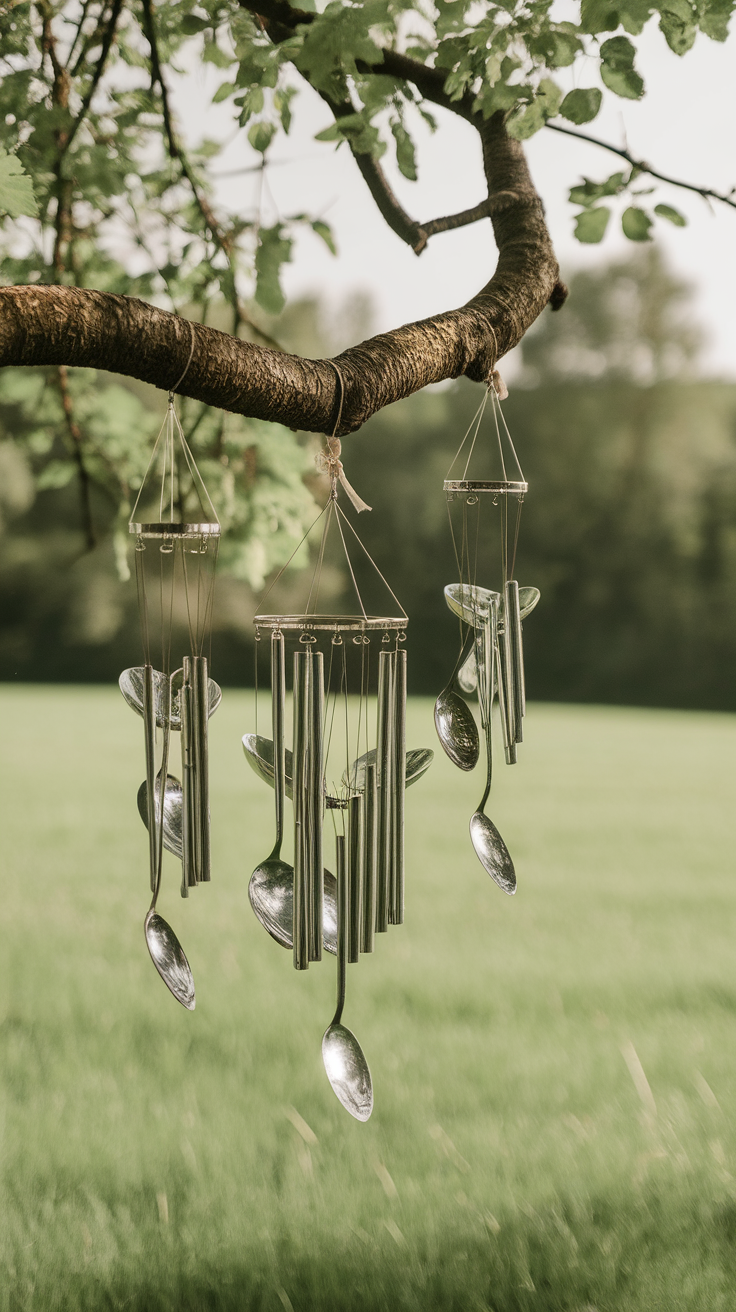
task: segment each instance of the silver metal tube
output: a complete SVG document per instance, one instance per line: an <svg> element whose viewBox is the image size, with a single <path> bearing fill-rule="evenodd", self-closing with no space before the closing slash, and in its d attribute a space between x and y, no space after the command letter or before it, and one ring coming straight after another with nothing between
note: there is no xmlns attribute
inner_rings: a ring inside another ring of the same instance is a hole
<svg viewBox="0 0 736 1312"><path fill-rule="evenodd" d="M393 794L392 811L392 841L391 896L389 911L389 923L397 925L404 922L404 887L405 877L404 854L404 810L406 767L406 704L407 654L405 649L399 649L394 653L392 687L392 790Z"/></svg>
<svg viewBox="0 0 736 1312"><path fill-rule="evenodd" d="M376 877L376 932L387 932L389 920L389 886L392 856L392 830L391 826L392 796L392 680L393 668L392 653L381 651L379 657L377 724L378 805Z"/></svg>
<svg viewBox="0 0 736 1312"><path fill-rule="evenodd" d="M349 919L347 953L347 962L354 963L359 961L362 920L361 890L363 861L363 820L364 800L362 795L358 794L348 799L348 875L349 889Z"/></svg>
<svg viewBox="0 0 736 1312"><path fill-rule="evenodd" d="M324 884L323 863L323 777L324 773L323 752L324 689L323 653L315 650L311 654L311 670L308 693L308 799L309 821L307 859L309 961L319 961L322 957L323 935L323 888Z"/></svg>
<svg viewBox="0 0 736 1312"><path fill-rule="evenodd" d="M504 586L504 632L501 636L502 665L509 743L514 744L516 740L516 712L515 671L513 657L513 642L510 631L508 604L509 589L507 582Z"/></svg>
<svg viewBox="0 0 736 1312"><path fill-rule="evenodd" d="M500 715L506 764L516 763L516 749L511 725L509 721L507 689L505 674L505 646L503 640L503 635L498 634L495 648L496 682L498 694Z"/></svg>
<svg viewBox="0 0 736 1312"><path fill-rule="evenodd" d="M275 810L277 841L281 840L283 836L285 796L285 749L284 730L285 708L285 642L283 632L273 631L271 641L271 683Z"/></svg>
<svg viewBox="0 0 736 1312"><path fill-rule="evenodd" d="M194 657L194 679L196 691L197 777L197 817L200 834L200 860L198 873L200 881L209 882L211 877L210 862L210 823L208 773L208 741L209 695L208 661L205 656Z"/></svg>
<svg viewBox="0 0 736 1312"><path fill-rule="evenodd" d="M199 883L201 879L202 858L201 845L202 835L199 821L200 811L200 799L199 794L200 784L199 739L198 727L199 719L199 689L197 683L195 668L195 657L186 657L183 662L183 670L188 678L191 690L190 713L191 813L192 843L192 858L195 882Z"/></svg>
<svg viewBox="0 0 736 1312"><path fill-rule="evenodd" d="M515 739L517 743L522 741L523 737L522 721L525 714L525 690L522 631L518 582L510 579L505 586L506 641L511 653L511 663L513 671Z"/></svg>
<svg viewBox="0 0 736 1312"><path fill-rule="evenodd" d="M147 663L144 667L143 694L143 711L146 765L150 882L151 891L155 892L157 864L157 839L158 823L156 807L155 754L156 713L153 676L153 667ZM160 822L163 824L163 814Z"/></svg>
<svg viewBox="0 0 736 1312"><path fill-rule="evenodd" d="M293 928L293 963L296 970L308 969L309 963L308 913L305 829L307 825L307 791L306 760L308 733L308 685L311 662L306 651L296 651L294 655L293 700L293 796L295 829L294 845Z"/></svg>
<svg viewBox="0 0 736 1312"><path fill-rule="evenodd" d="M189 886L196 883L196 875L193 867L192 850L192 821L191 810L192 804L191 771L191 686L184 681L179 693L181 729L182 781L182 872L181 897L188 897Z"/></svg>
<svg viewBox="0 0 736 1312"><path fill-rule="evenodd" d="M345 995L349 905L349 892L345 845L345 837L337 834L336 839L337 922L337 969L338 975L337 1006L332 1025L340 1022L344 1006Z"/></svg>
<svg viewBox="0 0 736 1312"><path fill-rule="evenodd" d="M376 916L376 879L378 795L377 790L377 766L373 763L366 766L362 816L363 835L362 852L363 860L361 882L361 930L360 953L373 953Z"/></svg>

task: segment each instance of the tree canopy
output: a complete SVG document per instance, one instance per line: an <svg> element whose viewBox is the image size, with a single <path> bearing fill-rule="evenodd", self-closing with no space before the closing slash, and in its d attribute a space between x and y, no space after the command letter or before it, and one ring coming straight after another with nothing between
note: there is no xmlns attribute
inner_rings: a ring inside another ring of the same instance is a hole
<svg viewBox="0 0 736 1312"><path fill-rule="evenodd" d="M482 383L548 304L557 310L566 296L522 142L543 129L586 135L608 95L636 101L645 94L646 69L640 68L636 40L652 21L675 54L686 55L698 33L724 41L734 0L583 0L561 7L550 0L375 0L294 7L285 0L42 0L6 5L0 19L0 119L6 127L0 167L4 288L0 289L0 362L42 372L6 375L4 396L42 480L50 487L77 471L90 543L89 483L99 482L126 512L152 431L132 396L101 402L99 375L67 375L69 365L113 372L169 389L202 403L188 416L233 530L233 567L252 571L253 542L273 541L260 562L265 569L280 556L266 525L279 522L285 541L300 531L305 510L296 488L304 459L288 430L329 431L351 432L382 407L433 382L463 375ZM186 140L172 110L171 86L202 60L221 72L213 101L231 106L234 124L267 169L272 144L300 112L299 87L309 85L325 104L325 126L318 136L350 152L383 219L418 255L439 233L490 218L498 254L495 273L467 304L350 347L331 360L309 360L281 350L271 320L284 307L281 273L293 254L295 232L306 225L333 250L336 238L324 220L299 209L266 227L258 215L225 210L216 200L215 177L220 140ZM457 114L477 130L481 151L477 204L467 211L415 220L389 185L380 160L391 150L405 180L417 178L415 130L420 117L436 129L447 112ZM680 213L650 190L662 173L611 144L624 165L605 179L570 180L576 234L584 243L602 240L616 206L627 238L649 241L657 222L684 223ZM265 514L257 510L254 486L268 486ZM269 437L253 420L281 423L280 435ZM211 325L226 304L229 332ZM712 197L710 189L670 179ZM736 208L734 193L717 198Z"/></svg>

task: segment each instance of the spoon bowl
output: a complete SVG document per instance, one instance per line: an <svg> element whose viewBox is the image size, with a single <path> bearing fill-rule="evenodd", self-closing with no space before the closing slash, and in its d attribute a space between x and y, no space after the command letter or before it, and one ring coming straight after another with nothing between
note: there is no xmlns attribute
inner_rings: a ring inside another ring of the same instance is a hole
<svg viewBox="0 0 736 1312"><path fill-rule="evenodd" d="M247 761L258 777L271 786L275 787L274 762L274 748L273 741L260 735L252 734L245 734L242 739L242 744ZM287 747L284 752L285 762L285 795L293 801L293 760L292 753Z"/></svg>
<svg viewBox="0 0 736 1312"><path fill-rule="evenodd" d="M363 1122L368 1121L373 1109L373 1091L370 1070L360 1045L352 1032L341 1023L333 1021L324 1034L322 1041L322 1051L323 1061L330 1085L344 1108L356 1119Z"/></svg>
<svg viewBox="0 0 736 1312"><path fill-rule="evenodd" d="M491 600L495 599L498 605L498 629L501 633L504 628L504 609L500 594L478 586L458 583L445 586L444 592L448 609L470 627L479 629L484 627L488 617ZM524 587L519 589L520 618L524 619L536 606L540 599L540 590L534 587Z"/></svg>
<svg viewBox="0 0 736 1312"><path fill-rule="evenodd" d="M342 778L343 784L354 791L361 792L365 790L367 768L371 765L377 765L377 749L374 748L356 759L349 771L344 772ZM408 787L419 780L428 770L434 758L434 752L430 749L411 749L406 754L406 771L405 786ZM380 773L377 769L377 781L380 787Z"/></svg>
<svg viewBox="0 0 736 1312"><path fill-rule="evenodd" d="M152 906L146 916L144 926L146 940L150 956L159 974L177 1001L190 1011L195 1009L195 994L194 983L189 963L176 935L170 926L155 910Z"/></svg>
<svg viewBox="0 0 736 1312"><path fill-rule="evenodd" d="M164 804L163 843L165 848L181 860L183 847L182 838L182 810L183 796L181 783L174 775L167 774ZM148 829L148 808L147 783L145 779L138 790L137 799L138 811L144 823ZM161 776L159 771L156 782L157 812L157 823L159 819L160 804L158 802Z"/></svg>
<svg viewBox="0 0 736 1312"><path fill-rule="evenodd" d="M515 894L517 885L516 875L512 859L504 841L494 824L480 809L472 815L469 825L471 841L480 862L489 875L503 891L509 895Z"/></svg>
<svg viewBox="0 0 736 1312"><path fill-rule="evenodd" d="M126 703L138 714L143 716L143 689L145 673L145 667L132 667L123 671L119 677L119 686ZM167 721L167 708L169 704L169 677L161 671L153 670L154 700L156 712L156 723L159 728L165 728ZM181 720L179 700L179 693L183 680L183 671L176 671L171 677L170 717L168 721L170 729L177 731L181 730ZM219 705L222 698L222 690L213 679L208 679L209 704L208 714L210 718Z"/></svg>
<svg viewBox="0 0 736 1312"><path fill-rule="evenodd" d="M248 893L250 902L257 919L277 943L285 948L293 949L293 891L294 871L292 866L273 854L254 870L249 882ZM337 952L337 894L335 877L325 869L324 875L323 928L323 943L326 950L334 956Z"/></svg>
<svg viewBox="0 0 736 1312"><path fill-rule="evenodd" d="M441 744L446 753L456 766L465 771L474 769L479 759L480 743L477 725L470 709L460 696L449 688L445 688L437 698L434 709L435 726Z"/></svg>

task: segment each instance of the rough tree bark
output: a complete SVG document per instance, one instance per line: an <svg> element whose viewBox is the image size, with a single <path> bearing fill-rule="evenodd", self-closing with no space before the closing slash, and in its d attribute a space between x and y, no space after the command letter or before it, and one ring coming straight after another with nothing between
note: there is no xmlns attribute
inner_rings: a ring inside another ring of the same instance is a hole
<svg viewBox="0 0 736 1312"><path fill-rule="evenodd" d="M375 411L434 382L465 375L477 381L487 381L497 361L515 345L549 302L558 309L566 294L544 220L542 204L534 188L521 145L507 136L500 113L485 121L464 102L448 103L440 75L411 60L386 52L382 69L418 84L425 97L459 113L479 131L488 196L475 210L444 220L415 225L395 202L393 228L418 251L432 234L489 215L499 253L495 273L466 305L369 339L335 357L345 390L339 433L344 435L360 427ZM281 423L295 429L318 432L333 430L340 401L339 375L329 360L311 360L272 350L183 319L136 299L62 285L0 288L0 365L86 366L131 376L166 390L175 385L193 354L179 393L225 410ZM275 25L309 19L284 3L248 0L245 6ZM386 185L355 157L372 192Z"/></svg>

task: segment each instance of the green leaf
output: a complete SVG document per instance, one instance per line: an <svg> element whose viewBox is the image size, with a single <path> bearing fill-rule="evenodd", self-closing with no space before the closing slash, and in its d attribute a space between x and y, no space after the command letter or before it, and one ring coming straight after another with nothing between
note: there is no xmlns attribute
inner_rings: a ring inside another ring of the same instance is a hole
<svg viewBox="0 0 736 1312"><path fill-rule="evenodd" d="M417 181L416 161L414 143L401 122L395 121L390 125L396 144L396 152L398 167L403 176L412 181Z"/></svg>
<svg viewBox="0 0 736 1312"><path fill-rule="evenodd" d="M276 315L283 310L286 299L281 287L280 278L282 265L291 260L292 239L283 237L283 225L279 223L269 229L262 228L259 233L259 244L255 256L256 278L255 300L268 313Z"/></svg>
<svg viewBox="0 0 736 1312"><path fill-rule="evenodd" d="M276 125L270 122L259 121L251 125L248 131L248 139L251 146L257 151L263 155L266 153L277 131Z"/></svg>
<svg viewBox="0 0 736 1312"><path fill-rule="evenodd" d="M627 37L621 36L616 36L605 41L600 48L601 59L612 68L621 70L633 67L636 54L635 47Z"/></svg>
<svg viewBox="0 0 736 1312"><path fill-rule="evenodd" d="M666 219L676 226L681 227L687 226L687 218L674 208L666 204L661 203L654 206L654 213L661 217Z"/></svg>
<svg viewBox="0 0 736 1312"><path fill-rule="evenodd" d="M733 0L704 0L700 7L700 13L699 24L701 31L712 39L723 42L727 39L729 22L733 9Z"/></svg>
<svg viewBox="0 0 736 1312"><path fill-rule="evenodd" d="M194 15L186 15L181 19L180 28L182 34L188 36L197 34L213 26L212 20L208 18L200 18Z"/></svg>
<svg viewBox="0 0 736 1312"><path fill-rule="evenodd" d="M622 216L622 228L625 235L629 240L640 242L651 240L650 231L653 221L647 212L637 207L627 207Z"/></svg>
<svg viewBox="0 0 736 1312"><path fill-rule="evenodd" d="M606 206L593 209L585 210L576 217L575 236L581 243L597 244L603 239L610 217L611 212Z"/></svg>
<svg viewBox="0 0 736 1312"><path fill-rule="evenodd" d="M618 8L609 0L581 0L581 31L594 35L606 31L615 31L619 24L619 15Z"/></svg>
<svg viewBox="0 0 736 1312"><path fill-rule="evenodd" d="M576 124L581 124L589 122L595 118L599 112L602 100L602 92L597 88L580 88L567 93L560 106L559 112L562 117Z"/></svg>
<svg viewBox="0 0 736 1312"><path fill-rule="evenodd" d="M15 155L8 155L0 145L0 214L5 214L14 219L24 216L35 218L38 213L38 206L35 198L32 180L25 172L21 163Z"/></svg>
<svg viewBox="0 0 736 1312"><path fill-rule="evenodd" d="M644 81L633 68L621 69L614 69L603 63L601 69L601 76L604 83L609 89L622 98L635 99L640 99L644 90Z"/></svg>
<svg viewBox="0 0 736 1312"><path fill-rule="evenodd" d="M338 252L331 227L327 223L322 220L317 219L312 221L311 226L313 230L324 242L332 254L336 256Z"/></svg>
<svg viewBox="0 0 736 1312"><path fill-rule="evenodd" d="M697 28L694 21L683 22L667 13L663 13L660 20L659 27L663 34L670 49L680 57L684 54L693 46L697 32Z"/></svg>
<svg viewBox="0 0 736 1312"><path fill-rule="evenodd" d="M235 82L223 82L212 97L212 103L220 103L228 98L237 89Z"/></svg>
<svg viewBox="0 0 736 1312"><path fill-rule="evenodd" d="M654 7L650 0L619 0L619 15L621 24L627 32L633 35L637 35L641 33L652 12Z"/></svg>
<svg viewBox="0 0 736 1312"><path fill-rule="evenodd" d="M622 190L625 184L625 172L617 172L602 182L598 183L586 178L583 183L572 188L569 193L569 199L571 203L576 204L589 208L593 206L595 202L604 197L616 195Z"/></svg>

